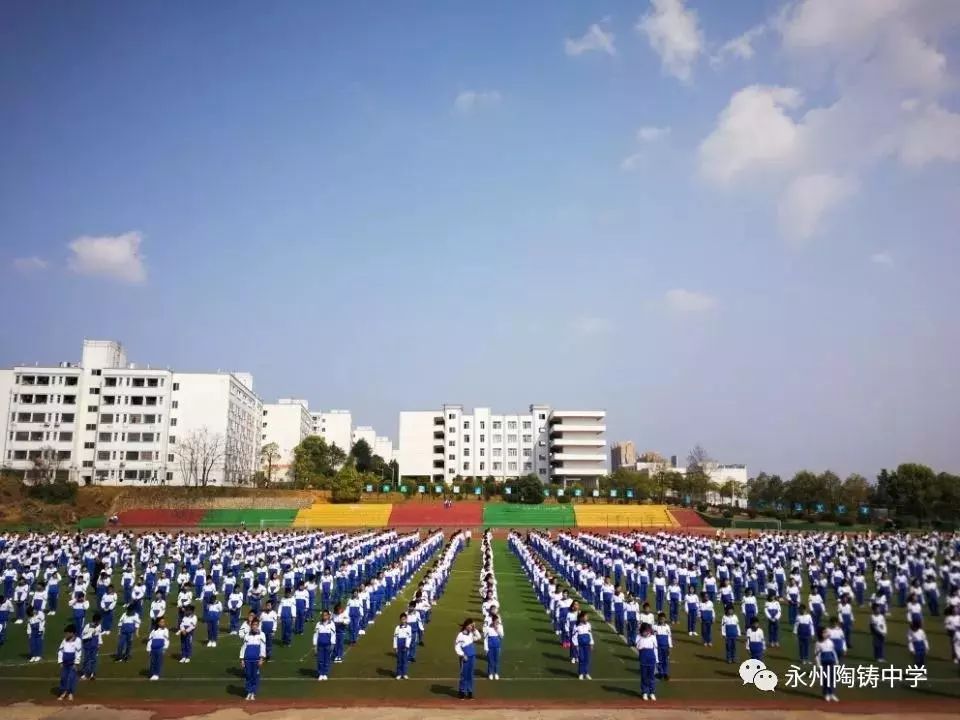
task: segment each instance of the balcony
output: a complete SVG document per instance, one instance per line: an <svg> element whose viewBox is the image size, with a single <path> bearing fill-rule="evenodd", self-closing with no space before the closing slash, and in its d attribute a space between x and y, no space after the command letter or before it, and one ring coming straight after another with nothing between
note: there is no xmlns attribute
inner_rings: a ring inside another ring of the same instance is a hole
<svg viewBox="0 0 960 720"><path fill-rule="evenodd" d="M606 428L605 424L585 424L561 423L551 425L549 431L551 437L557 437L559 434L579 432L586 433L606 433Z"/></svg>
<svg viewBox="0 0 960 720"><path fill-rule="evenodd" d="M550 458L551 462L581 461L605 463L607 454L603 453L575 452L557 452L551 454Z"/></svg>
<svg viewBox="0 0 960 720"><path fill-rule="evenodd" d="M551 476L570 477L601 477L607 474L606 467L598 467L594 468L586 467L555 467L550 470Z"/></svg>
<svg viewBox="0 0 960 720"><path fill-rule="evenodd" d="M445 436L444 430L442 429L435 429L433 436L435 440L443 440Z"/></svg>

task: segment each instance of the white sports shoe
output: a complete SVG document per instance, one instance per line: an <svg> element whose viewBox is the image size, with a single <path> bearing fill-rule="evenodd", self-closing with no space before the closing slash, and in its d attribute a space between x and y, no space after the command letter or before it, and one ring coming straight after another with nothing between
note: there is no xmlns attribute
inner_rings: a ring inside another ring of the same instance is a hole
<svg viewBox="0 0 960 720"><path fill-rule="evenodd" d="M656 701L657 698L656 698L655 694L651 694L650 693L649 698L652 701Z"/></svg>
<svg viewBox="0 0 960 720"><path fill-rule="evenodd" d="M158 675L154 675L150 677L150 681L155 681L159 680L159 676Z"/></svg>
<svg viewBox="0 0 960 720"><path fill-rule="evenodd" d="M649 695L646 693L645 692L642 696L642 700L645 701L646 701L649 699Z"/></svg>
<svg viewBox="0 0 960 720"><path fill-rule="evenodd" d="M495 680L499 680L500 678L499 674L494 674L494 678Z"/></svg>

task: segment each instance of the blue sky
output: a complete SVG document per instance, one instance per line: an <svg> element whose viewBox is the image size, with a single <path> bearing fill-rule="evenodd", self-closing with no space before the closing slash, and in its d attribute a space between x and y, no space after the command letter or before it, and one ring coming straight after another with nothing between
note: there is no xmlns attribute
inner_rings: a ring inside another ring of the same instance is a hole
<svg viewBox="0 0 960 720"><path fill-rule="evenodd" d="M396 438L397 412L454 402L511 410L536 402L607 409L610 440L633 438L641 448L682 455L697 442L719 460L787 474L803 467L869 474L910 459L960 471L958 353L960 160L960 4L938 0L758 1L635 0L631 2L342 3L338 2L221 3L7 2L0 6L0 301L0 364L77 358L82 337L119 338L135 360L184 369L249 369L263 397L302 396L321 408L351 408L356 419Z"/></svg>

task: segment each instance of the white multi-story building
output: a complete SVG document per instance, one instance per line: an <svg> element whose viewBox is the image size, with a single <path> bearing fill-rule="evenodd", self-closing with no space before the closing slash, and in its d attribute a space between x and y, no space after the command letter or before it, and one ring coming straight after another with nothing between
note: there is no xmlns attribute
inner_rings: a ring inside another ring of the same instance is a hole
<svg viewBox="0 0 960 720"><path fill-rule="evenodd" d="M241 373L182 373L129 363L123 347L118 342L86 340L80 363L63 363L53 366L20 366L0 372L0 463L14 470L35 471L38 458L47 458L45 465L76 482L116 484L126 482L182 484L197 482L202 476L209 484L236 483L246 481L255 470L260 446L262 403L253 390L252 375Z"/></svg>
<svg viewBox="0 0 960 720"><path fill-rule="evenodd" d="M358 426L352 430L351 444L351 448L361 439L365 441L370 449L371 453L374 451L374 447L376 443L376 431L371 426Z"/></svg>
<svg viewBox="0 0 960 720"><path fill-rule="evenodd" d="M312 434L317 435L324 438L328 444L334 444L344 452L348 454L352 446L352 416L350 410L330 410L325 412L319 411L311 413L313 422Z"/></svg>
<svg viewBox="0 0 960 720"><path fill-rule="evenodd" d="M272 462L273 481L293 479L290 475L294 457L294 450L304 438L313 433L313 418L309 411L308 401L301 399L280 398L277 403L264 404L262 412L261 445L276 443L279 451L279 457ZM263 468L266 469L267 463L263 462Z"/></svg>
<svg viewBox="0 0 960 720"><path fill-rule="evenodd" d="M530 405L528 413L501 415L491 413L490 408L475 408L472 414L465 413L462 405L445 405L438 411L405 411L400 413L398 459L401 477L420 478L450 482L456 477L484 478L491 476L500 481L532 474L544 481L593 481L606 473L605 411L569 411L553 410L547 405Z"/></svg>
<svg viewBox="0 0 960 720"><path fill-rule="evenodd" d="M373 448L374 455L381 457L387 463L391 462L394 458L394 453L393 442L389 437L383 436L376 436Z"/></svg>

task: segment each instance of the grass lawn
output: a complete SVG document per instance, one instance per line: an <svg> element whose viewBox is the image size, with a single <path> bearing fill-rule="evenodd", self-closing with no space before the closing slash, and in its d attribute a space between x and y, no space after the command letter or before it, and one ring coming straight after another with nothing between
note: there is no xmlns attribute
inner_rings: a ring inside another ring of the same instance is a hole
<svg viewBox="0 0 960 720"><path fill-rule="evenodd" d="M457 557L447 590L436 607L408 681L395 681L391 637L402 604L396 600L347 653L343 664L335 665L329 682L317 683L310 635L297 636L291 648L274 647L274 660L265 666L259 699L270 701L288 699L327 701L359 699L403 704L405 700L447 699L456 696L458 664L452 648L457 628L465 616L479 617L478 579L480 559L478 540ZM504 540L495 541L497 575L506 634L499 681L487 681L485 660L477 658L476 697L504 700L602 703L638 699L639 675L636 655L598 615L593 618L596 643L592 666L593 681L579 681L541 605ZM130 664L115 664L109 657L117 643L116 633L106 638L96 682L80 682L77 702L190 700L243 701L243 681L238 659L239 640L222 634L218 648L205 648L205 629L199 629L192 664L178 664L179 641L173 639L159 683L146 680L146 652L140 643ZM767 700L771 697L741 683L735 666L724 663L722 639L709 649L686 635L684 617L677 626L670 681L658 683L658 697L664 700ZM0 653L0 692L5 701L47 701L54 697L58 678L55 653L67 615L62 612L48 621L44 663L27 664L25 625L11 625ZM960 700L957 666L950 662L946 639L939 617L929 621L932 652L928 662L929 680L919 688L839 689L840 700L929 700L931 709ZM784 686L784 673L797 656L795 638L782 631L783 647L769 652L766 664L781 676L776 699L795 698L799 707L819 703L819 688L791 689ZM896 608L889 626L888 661L901 669L910 663L905 647L904 612ZM857 614L853 650L846 665L869 664L870 640L866 632L867 612ZM738 647L739 660L747 659L742 646ZM414 581L400 597L409 597ZM176 621L174 610L167 621Z"/></svg>

